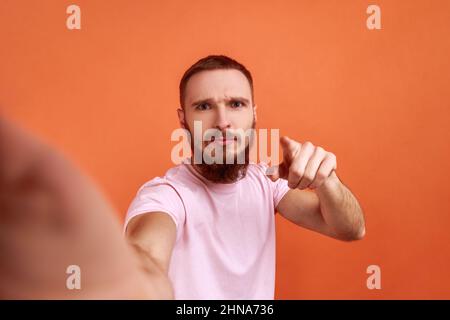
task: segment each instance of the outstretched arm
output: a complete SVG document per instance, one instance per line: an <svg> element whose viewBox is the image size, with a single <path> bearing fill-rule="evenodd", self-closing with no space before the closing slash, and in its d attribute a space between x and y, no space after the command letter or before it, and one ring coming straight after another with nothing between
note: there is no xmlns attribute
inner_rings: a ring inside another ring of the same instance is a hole
<svg viewBox="0 0 450 320"><path fill-rule="evenodd" d="M356 198L346 186L341 182L336 173L336 157L332 154L319 147L315 147L312 143L301 144L284 136L280 141L283 149L284 160L274 171L271 176L272 180L283 178L288 180L289 190L278 205L277 210L284 217L298 225L334 238L346 241L363 239L365 232L364 214ZM303 190L307 188L314 190L315 192Z"/></svg>
<svg viewBox="0 0 450 320"><path fill-rule="evenodd" d="M58 152L41 142L30 134L0 117L0 298L19 299L61 299L161 299L172 298L171 288L166 278L161 276L156 266L150 266L125 241L115 210L91 180ZM81 289L69 290L66 286L66 281L69 276L66 272L68 265L78 265L81 271Z"/></svg>

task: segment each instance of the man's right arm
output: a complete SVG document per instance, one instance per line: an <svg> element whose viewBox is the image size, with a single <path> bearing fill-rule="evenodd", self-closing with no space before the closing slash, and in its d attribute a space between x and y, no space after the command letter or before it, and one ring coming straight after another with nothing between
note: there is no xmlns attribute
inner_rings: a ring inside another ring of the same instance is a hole
<svg viewBox="0 0 450 320"><path fill-rule="evenodd" d="M163 212L151 212L138 215L132 218L129 222L126 229L126 237L128 242L136 251L140 255L144 270L149 273L152 277L158 279L157 284L158 296L162 299L174 299L173 287L168 277L168 271L171 257L176 238L176 225L172 218L167 214Z"/></svg>

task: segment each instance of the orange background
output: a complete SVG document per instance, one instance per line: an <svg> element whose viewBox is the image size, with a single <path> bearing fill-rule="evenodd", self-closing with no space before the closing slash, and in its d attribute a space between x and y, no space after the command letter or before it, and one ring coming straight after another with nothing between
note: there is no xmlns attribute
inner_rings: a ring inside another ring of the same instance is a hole
<svg viewBox="0 0 450 320"><path fill-rule="evenodd" d="M0 5L0 103L3 113L23 124L65 152L99 183L118 209L122 219L139 185L171 168L170 152L175 143L170 141L170 133L177 127L178 83L185 69L200 58L210 54L229 55L246 65L254 75L259 128L279 128L281 135L288 135L301 142L308 140L337 155L339 177L358 198L366 214L367 234L363 242L343 243L297 227L277 216L277 274L276 297L280 299L339 298L379 299L406 298L450 298L450 198L449 194L450 22L450 1L375 1L381 8L382 30L367 30L366 23L368 1L204 1L111 1L33 1L1 0ZM366 286L366 267L372 264L380 265L382 274L382 290L369 290ZM81 6L81 30L67 30L66 25L66 7L73 3Z"/></svg>

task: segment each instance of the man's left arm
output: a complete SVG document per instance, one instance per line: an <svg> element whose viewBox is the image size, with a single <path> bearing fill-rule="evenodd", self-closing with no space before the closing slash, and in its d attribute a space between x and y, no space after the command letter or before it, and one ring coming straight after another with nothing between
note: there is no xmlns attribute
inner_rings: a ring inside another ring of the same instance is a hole
<svg viewBox="0 0 450 320"><path fill-rule="evenodd" d="M280 141L283 149L283 161L269 177L274 181L281 177L287 180L290 189L279 203L276 210L284 217L298 225L337 239L347 241L363 239L365 232L364 214L356 198L348 188L341 182L336 173L336 156L320 147L316 147L310 142L302 144L283 136ZM313 190L307 192L306 188Z"/></svg>

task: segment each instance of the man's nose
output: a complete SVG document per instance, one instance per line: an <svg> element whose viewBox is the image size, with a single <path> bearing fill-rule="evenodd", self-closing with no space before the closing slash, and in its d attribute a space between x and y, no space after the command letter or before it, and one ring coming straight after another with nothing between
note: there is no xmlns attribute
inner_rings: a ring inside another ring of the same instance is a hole
<svg viewBox="0 0 450 320"><path fill-rule="evenodd" d="M225 131L225 129L232 127L228 117L226 108L222 107L219 107L215 110L217 110L215 127L219 130L221 131Z"/></svg>

